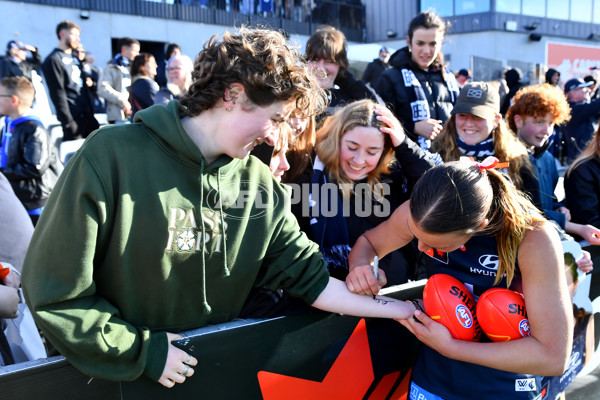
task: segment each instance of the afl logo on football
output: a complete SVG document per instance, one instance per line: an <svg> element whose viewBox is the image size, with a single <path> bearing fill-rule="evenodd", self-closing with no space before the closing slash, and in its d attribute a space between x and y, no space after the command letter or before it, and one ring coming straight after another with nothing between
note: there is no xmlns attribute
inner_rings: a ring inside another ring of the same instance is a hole
<svg viewBox="0 0 600 400"><path fill-rule="evenodd" d="M496 271L498 270L499 262L499 257L496 255L483 255L478 259L479 263L482 267L487 269Z"/></svg>
<svg viewBox="0 0 600 400"><path fill-rule="evenodd" d="M465 327L466 328L470 328L473 324L473 319L472 315L470 311L465 305L461 304L456 307L456 316L461 325Z"/></svg>
<svg viewBox="0 0 600 400"><path fill-rule="evenodd" d="M519 330L520 334L524 337L526 337L530 336L530 328L529 323L527 319L523 319L519 324Z"/></svg>

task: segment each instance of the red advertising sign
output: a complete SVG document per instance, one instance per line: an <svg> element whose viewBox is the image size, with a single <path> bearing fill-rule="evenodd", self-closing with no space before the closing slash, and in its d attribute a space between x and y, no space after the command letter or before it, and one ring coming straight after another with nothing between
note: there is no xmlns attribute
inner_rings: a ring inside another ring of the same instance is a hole
<svg viewBox="0 0 600 400"><path fill-rule="evenodd" d="M587 75L591 75L591 68L595 67L600 68L600 46L586 46L566 44L548 42L546 52L546 64L549 68L553 68L557 70L561 73L561 81L564 82L574 77L582 78Z"/></svg>

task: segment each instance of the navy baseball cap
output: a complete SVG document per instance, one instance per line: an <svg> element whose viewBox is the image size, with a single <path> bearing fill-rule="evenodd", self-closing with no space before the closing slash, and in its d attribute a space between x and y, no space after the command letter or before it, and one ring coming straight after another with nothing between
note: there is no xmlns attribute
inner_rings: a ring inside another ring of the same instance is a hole
<svg viewBox="0 0 600 400"><path fill-rule="evenodd" d="M593 82L586 82L583 80L579 78L574 78L568 81L567 81L564 87L564 90L565 94L572 90L576 88L580 88L592 86Z"/></svg>
<svg viewBox="0 0 600 400"><path fill-rule="evenodd" d="M12 40L8 42L7 47L7 51L10 51L17 48L21 50L26 50L26 47L24 43L20 41L19 41Z"/></svg>
<svg viewBox="0 0 600 400"><path fill-rule="evenodd" d="M470 70L466 69L460 69L457 74L457 75L461 75L466 77L470 79L472 78Z"/></svg>

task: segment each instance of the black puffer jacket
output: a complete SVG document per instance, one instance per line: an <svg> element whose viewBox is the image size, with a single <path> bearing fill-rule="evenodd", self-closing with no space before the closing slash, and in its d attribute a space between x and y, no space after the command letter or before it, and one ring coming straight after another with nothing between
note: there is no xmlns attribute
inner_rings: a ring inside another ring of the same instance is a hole
<svg viewBox="0 0 600 400"><path fill-rule="evenodd" d="M342 107L347 104L357 100L370 99L374 101L378 101L373 91L369 89L363 81L355 79L355 78L348 70L343 73L339 73L334 82L335 86L331 90L331 101L328 107L333 108Z"/></svg>
<svg viewBox="0 0 600 400"><path fill-rule="evenodd" d="M42 61L37 49L31 53L31 57L29 57L18 64L8 55L0 60L0 78L18 76L24 76L31 81L32 79L32 71L41 67Z"/></svg>
<svg viewBox="0 0 600 400"><path fill-rule="evenodd" d="M28 211L44 206L62 170L62 165L58 159L58 153L55 145L51 141L48 133L38 120L26 120L15 127L9 143L7 154L7 165L0 170L10 182L15 193Z"/></svg>
<svg viewBox="0 0 600 400"><path fill-rule="evenodd" d="M594 157L580 164L565 177L564 184L566 199L566 205L570 212L572 221L581 224L589 224L600 228L600 157Z"/></svg>
<svg viewBox="0 0 600 400"><path fill-rule="evenodd" d="M597 122L600 118L600 100L595 100L588 103L584 102L575 103L569 102L571 109L571 119L564 127L563 131L566 143L567 151L567 158L568 164L571 164L580 153L587 145L593 137L596 130Z"/></svg>
<svg viewBox="0 0 600 400"><path fill-rule="evenodd" d="M434 62L427 71L422 70L412 59L407 46L395 52L391 57L389 63L392 67L384 72L379 79L376 86L376 91L387 105L391 107L395 114L402 124L411 139L416 140L417 136L414 132L414 126L412 110L410 102L412 87L407 87L401 73L401 69L408 69L412 71L424 90L429 106L430 117L445 122L450 116L454 103L455 98L449 89L447 80L452 80L452 86L457 87L453 74L446 74L441 66Z"/></svg>

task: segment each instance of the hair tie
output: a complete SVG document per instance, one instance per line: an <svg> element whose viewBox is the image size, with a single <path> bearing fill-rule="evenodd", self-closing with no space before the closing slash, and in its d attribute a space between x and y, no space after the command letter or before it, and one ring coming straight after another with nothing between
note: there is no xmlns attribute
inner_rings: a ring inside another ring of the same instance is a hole
<svg viewBox="0 0 600 400"><path fill-rule="evenodd" d="M476 162L470 157L466 157L462 156L464 157L460 157L460 161L468 161L474 164L478 168L482 171L484 170L496 168L507 168L509 164L508 162L500 163L498 159L493 156L489 156L485 158L482 162Z"/></svg>
<svg viewBox="0 0 600 400"><path fill-rule="evenodd" d="M480 163L475 162L475 166L476 166L481 170L485 170L493 168L497 165L499 161L496 157L492 156L488 156Z"/></svg>

